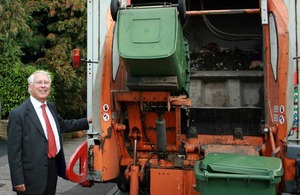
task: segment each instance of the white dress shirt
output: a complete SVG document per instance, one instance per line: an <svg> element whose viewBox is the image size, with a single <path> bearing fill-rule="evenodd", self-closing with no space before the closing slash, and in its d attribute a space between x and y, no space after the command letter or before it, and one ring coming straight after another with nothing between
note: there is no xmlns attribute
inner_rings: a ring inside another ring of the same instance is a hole
<svg viewBox="0 0 300 195"><path fill-rule="evenodd" d="M46 124L44 118L43 119L42 109L41 107L43 103L40 102L32 96L30 96L30 99L36 112L41 123L46 137L48 140L47 133ZM47 105L46 107L46 111L52 128L55 138L56 146L57 150L57 154L59 152L61 148L59 140L58 132L56 124L52 114L48 107L47 103L46 101L45 103Z"/></svg>

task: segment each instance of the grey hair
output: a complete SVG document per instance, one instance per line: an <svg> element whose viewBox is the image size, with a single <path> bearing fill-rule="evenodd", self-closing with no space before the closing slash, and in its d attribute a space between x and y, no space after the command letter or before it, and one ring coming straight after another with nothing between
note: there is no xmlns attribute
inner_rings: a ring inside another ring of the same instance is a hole
<svg viewBox="0 0 300 195"><path fill-rule="evenodd" d="M32 85L35 79L35 75L39 73L47 76L49 79L50 85L51 83L51 76L49 72L42 70L38 70L36 71L29 76L27 80L29 85ZM28 87L28 92L30 93L29 89Z"/></svg>

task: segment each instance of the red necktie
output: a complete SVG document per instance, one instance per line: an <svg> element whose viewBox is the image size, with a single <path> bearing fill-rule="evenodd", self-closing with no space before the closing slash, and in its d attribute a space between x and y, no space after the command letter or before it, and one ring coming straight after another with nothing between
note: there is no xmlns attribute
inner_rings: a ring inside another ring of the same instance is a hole
<svg viewBox="0 0 300 195"><path fill-rule="evenodd" d="M43 115L46 125L48 141L48 156L49 158L54 157L56 156L57 148L56 149L56 144L54 135L49 119L46 112L46 104L44 104L40 107L42 107L42 111Z"/></svg>

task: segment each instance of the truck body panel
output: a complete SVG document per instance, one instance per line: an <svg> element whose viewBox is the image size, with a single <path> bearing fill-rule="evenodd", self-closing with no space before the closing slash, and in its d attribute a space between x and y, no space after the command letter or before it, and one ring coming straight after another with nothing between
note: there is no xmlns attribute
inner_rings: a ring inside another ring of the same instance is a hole
<svg viewBox="0 0 300 195"><path fill-rule="evenodd" d="M78 155L71 158L70 162L77 161L81 156L87 164L80 166L84 173L79 179L72 174L70 180L80 183L84 180L91 182L116 182L122 190L130 190L130 194L199 194L194 167L208 155L214 153L226 153L250 156L276 157L281 160L283 170L277 181L275 193L300 193L300 135L298 125L298 101L299 27L297 23L299 19L297 1L279 0L244 1L236 0L220 1L216 0L155 2L144 2L139 0L123 1L112 0L110 6L99 1L99 6L102 10L99 23L100 33L96 30L99 36L89 39L91 43L102 39L96 49L99 55L95 68L92 61L88 68L94 67L89 73L95 76L89 82L92 97L90 111L93 115L93 124L87 132L87 144L80 150L88 150L82 156ZM161 32L168 32L174 21L179 28L171 29L170 36L162 36ZM70 163L67 172L73 172L74 164ZM165 11L174 14L157 14ZM166 48L173 50L167 55ZM138 13L137 19L133 13ZM166 41L171 37L173 41Z"/></svg>

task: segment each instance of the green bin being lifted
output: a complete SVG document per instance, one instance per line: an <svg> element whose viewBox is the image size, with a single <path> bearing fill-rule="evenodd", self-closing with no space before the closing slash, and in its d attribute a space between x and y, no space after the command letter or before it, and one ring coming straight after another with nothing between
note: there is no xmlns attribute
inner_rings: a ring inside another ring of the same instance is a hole
<svg viewBox="0 0 300 195"><path fill-rule="evenodd" d="M134 77L161 77L176 76L177 80L177 89L181 90L183 87L188 93L189 83L189 50L187 41L184 39L180 23L178 19L178 11L176 7L151 7L147 8L124 9L118 11L117 21L116 25L117 29L117 42L118 52L128 74Z"/></svg>
<svg viewBox="0 0 300 195"><path fill-rule="evenodd" d="M276 184L280 182L283 172L281 160L279 158L258 156L249 156L237 154L215 153L211 153L206 156L204 160L198 161L194 164L194 169L196 180L196 190L200 192L201 195L216 195L220 194L227 195L276 195Z"/></svg>

